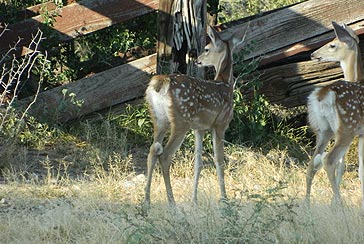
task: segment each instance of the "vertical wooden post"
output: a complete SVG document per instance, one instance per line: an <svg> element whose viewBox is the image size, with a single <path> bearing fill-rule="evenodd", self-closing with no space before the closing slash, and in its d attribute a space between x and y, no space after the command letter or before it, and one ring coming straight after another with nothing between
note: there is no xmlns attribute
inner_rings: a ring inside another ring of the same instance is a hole
<svg viewBox="0 0 364 244"><path fill-rule="evenodd" d="M218 13L220 9L219 8L219 0L207 0L207 21L208 25L213 26L217 25L217 21Z"/></svg>
<svg viewBox="0 0 364 244"><path fill-rule="evenodd" d="M158 74L180 73L189 74L195 76L202 76L193 63L193 58L197 56L202 50L205 45L205 33L207 20L206 9L206 0L159 0L158 27L158 33L157 56L158 61L157 70Z"/></svg>
<svg viewBox="0 0 364 244"><path fill-rule="evenodd" d="M156 70L158 74L166 74L171 73L172 47L173 45L172 39L173 19L171 15L171 11L173 4L174 0L160 0L159 2L157 26L157 33L158 37L157 48L157 66Z"/></svg>

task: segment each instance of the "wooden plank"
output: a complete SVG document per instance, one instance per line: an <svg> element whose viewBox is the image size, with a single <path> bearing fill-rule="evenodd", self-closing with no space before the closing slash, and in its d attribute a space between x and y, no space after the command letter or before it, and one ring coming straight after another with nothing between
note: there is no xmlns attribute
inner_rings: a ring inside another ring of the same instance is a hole
<svg viewBox="0 0 364 244"><path fill-rule="evenodd" d="M151 73L155 73L156 65L156 54L154 54L108 70L66 85L62 86L40 93L36 101L31 108L30 113L40 120L52 123L57 122L65 122L69 120L75 119L92 112L101 110L118 104L127 102L144 96L146 86L149 81ZM21 100L16 103L16 108L21 109L25 109L34 98L30 97ZM75 104L78 101L83 101L81 108Z"/></svg>
<svg viewBox="0 0 364 244"><path fill-rule="evenodd" d="M335 38L334 29L322 35L305 40L299 43L296 43L280 49L276 50L265 55L260 61L260 66L266 65L273 62L304 52L311 51L320 47L331 41L331 40ZM349 25L356 33L358 35L364 34L364 20L363 20L356 23Z"/></svg>
<svg viewBox="0 0 364 244"><path fill-rule="evenodd" d="M258 92L262 94L273 104L279 104L289 108L290 107L294 107L306 104L307 100L307 95L313 90L315 86L328 84L342 78L342 71L339 65L333 62L324 63L320 63L312 61L304 61L306 62L294 63L275 67L263 70L260 78L261 86ZM253 98L253 90L247 90L242 92L248 100Z"/></svg>
<svg viewBox="0 0 364 244"><path fill-rule="evenodd" d="M36 32L38 28L42 28L56 34L58 41L64 41L93 32L112 25L155 11L158 7L158 0L111 0L105 1L86 0L68 5L58 10L59 16L55 17L55 22L52 28L41 23L44 21L43 16L37 16L8 26L8 29L1 38L0 47L0 53L2 53L15 43L21 36L22 39L18 54L26 52L26 49L22 48L28 45L32 37ZM4 28L4 26L0 28L0 33Z"/></svg>
<svg viewBox="0 0 364 244"><path fill-rule="evenodd" d="M245 19L243 23L238 23L233 27L245 31L245 26L249 25L249 29L246 38L246 43L251 43L250 52L244 56L246 60L253 58L259 57L263 58L270 53L283 48L295 44L300 43L311 38L316 37L325 33L332 29L332 20L341 23L351 24L363 20L364 5L364 1L360 0L351 0L347 1L337 0L311 0L290 7L275 11L257 18L252 19L248 21Z"/></svg>
<svg viewBox="0 0 364 244"><path fill-rule="evenodd" d="M271 103L282 105L286 107L294 107L307 104L307 95L317 86L328 84L343 78L342 70L338 62L327 62L305 61L304 62L292 63L261 70L259 79L261 86L259 92L265 96ZM251 89L243 91L247 99L253 99L253 93ZM364 60L364 42L360 42L360 46L362 58Z"/></svg>

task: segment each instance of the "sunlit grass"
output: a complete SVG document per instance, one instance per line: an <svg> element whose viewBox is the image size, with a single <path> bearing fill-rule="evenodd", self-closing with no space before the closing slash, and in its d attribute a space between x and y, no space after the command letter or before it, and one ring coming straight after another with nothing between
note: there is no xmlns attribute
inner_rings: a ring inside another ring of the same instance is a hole
<svg viewBox="0 0 364 244"><path fill-rule="evenodd" d="M111 161L107 170L99 167L94 169L94 174L84 178L74 179L57 176L57 171L50 171L45 180L28 179L11 181L0 186L0 238L3 243L117 243L239 243L243 242L254 243L278 242L283 243L360 243L363 239L363 221L360 208L360 200L359 181L355 173L348 173L344 175L342 191L346 206L339 210L330 206L331 192L326 175L323 170L317 174L314 183L311 209L307 209L303 201L305 189L305 167L292 159L286 150L271 149L267 154L247 148L228 146L227 151L226 183L229 200L226 204L219 202L219 192L215 168L208 162L202 173L199 188L199 207L194 206L191 201L193 178L193 154L188 150L178 152L174 160L171 178L177 204L177 209L168 208L163 180L159 170L155 171L151 190L152 204L148 214L142 207L145 182L145 177L123 169L133 159L125 158L116 163ZM18 179L22 177L11 175L5 175L9 179Z"/></svg>

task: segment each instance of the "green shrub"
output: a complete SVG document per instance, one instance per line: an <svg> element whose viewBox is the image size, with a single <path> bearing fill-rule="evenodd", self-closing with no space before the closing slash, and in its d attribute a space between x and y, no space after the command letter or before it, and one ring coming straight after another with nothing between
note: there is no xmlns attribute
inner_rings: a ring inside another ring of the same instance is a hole
<svg viewBox="0 0 364 244"><path fill-rule="evenodd" d="M221 23L230 21L246 17L282 7L296 3L304 1L305 0L277 0L273 1L269 0L220 0L220 5L221 11L219 15L219 22Z"/></svg>

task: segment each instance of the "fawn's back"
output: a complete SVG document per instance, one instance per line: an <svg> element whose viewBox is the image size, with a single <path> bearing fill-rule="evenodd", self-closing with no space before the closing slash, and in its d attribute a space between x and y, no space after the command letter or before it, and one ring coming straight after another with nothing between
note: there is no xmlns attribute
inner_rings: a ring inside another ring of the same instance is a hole
<svg viewBox="0 0 364 244"><path fill-rule="evenodd" d="M339 81L321 88L318 88L310 95L308 100L309 118L310 123L314 130L324 130L330 128L332 131L340 133L352 133L356 135L364 135L364 110L364 85L357 83L343 81Z"/></svg>
<svg viewBox="0 0 364 244"><path fill-rule="evenodd" d="M150 106L152 117L155 112L157 118L161 118L166 119L171 122L176 120L188 124L189 127L193 129L205 130L222 123L226 124L226 119L231 120L233 109L232 102L233 98L232 91L233 88L231 84L224 82L204 80L195 78L185 75L157 75L152 78L146 93L146 98Z"/></svg>

